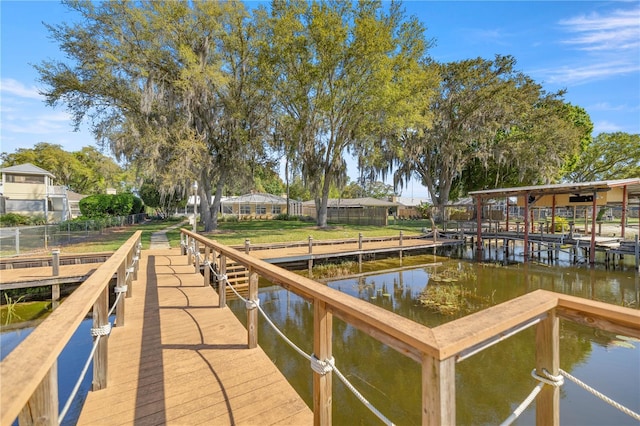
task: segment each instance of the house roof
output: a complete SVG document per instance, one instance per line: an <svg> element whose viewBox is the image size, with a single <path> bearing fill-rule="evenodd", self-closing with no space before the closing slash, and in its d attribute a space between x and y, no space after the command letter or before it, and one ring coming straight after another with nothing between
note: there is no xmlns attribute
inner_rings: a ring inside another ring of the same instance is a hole
<svg viewBox="0 0 640 426"><path fill-rule="evenodd" d="M236 203L245 204L279 204L283 205L287 204L286 198L280 197L272 194L262 193L252 193L234 197L230 197L222 200L221 202L225 204L238 204Z"/></svg>
<svg viewBox="0 0 640 426"><path fill-rule="evenodd" d="M431 202L430 198L424 197L394 197L394 201L402 205L409 207L413 207L418 206L422 204L430 204Z"/></svg>
<svg viewBox="0 0 640 426"><path fill-rule="evenodd" d="M30 163L27 163L19 165L11 166L0 169L0 173L9 173L14 174L12 173L35 175L45 175L55 179L55 177L53 174L45 170Z"/></svg>
<svg viewBox="0 0 640 426"><path fill-rule="evenodd" d="M328 207L336 208L337 207L351 208L374 207L395 207L399 205L396 203L369 197L364 198L344 199L328 199ZM315 201L312 200L303 202L303 205L314 205Z"/></svg>

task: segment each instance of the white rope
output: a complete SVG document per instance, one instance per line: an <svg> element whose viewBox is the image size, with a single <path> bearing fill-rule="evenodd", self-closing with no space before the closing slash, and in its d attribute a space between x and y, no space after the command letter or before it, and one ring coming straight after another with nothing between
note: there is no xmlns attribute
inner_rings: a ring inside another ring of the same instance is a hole
<svg viewBox="0 0 640 426"><path fill-rule="evenodd" d="M636 420L640 421L640 414L637 413L622 405L596 390L560 368L560 373L565 377L573 382L580 387L614 407L633 418Z"/></svg>
<svg viewBox="0 0 640 426"><path fill-rule="evenodd" d="M540 376L535 368L531 372L532 377L541 382L556 387L561 387L564 383L564 379L562 375L553 375L543 368L542 372L545 376Z"/></svg>
<svg viewBox="0 0 640 426"><path fill-rule="evenodd" d="M109 322L105 324L96 328L91 328L91 335L95 337L104 336L109 335L111 331L111 322L110 324Z"/></svg>
<svg viewBox="0 0 640 426"><path fill-rule="evenodd" d="M525 399L500 426L508 426L512 424L524 411L535 399L538 394L542 389L544 387L544 383L539 383Z"/></svg>
<svg viewBox="0 0 640 426"><path fill-rule="evenodd" d="M62 424L63 420L67 413L73 401L86 374L91 363L101 337L101 335L97 335L95 340L94 340L92 349L89 355L78 380L75 385L67 401L58 418L58 424ZM93 333L93 328L92 331L92 336L96 336Z"/></svg>
<svg viewBox="0 0 640 426"><path fill-rule="evenodd" d="M115 291L117 295L113 305L106 316L109 317L112 315L116 308L118 303L119 303L122 293L126 293L126 285L123 291L121 288L119 292L117 287L115 287Z"/></svg>
<svg viewBox="0 0 640 426"><path fill-rule="evenodd" d="M326 374L332 370L336 375L351 392L374 414L383 422L387 425L395 425L389 420L366 399L349 381L339 370L335 365L335 361L333 357L328 360L319 360L313 355L309 355L301 349L288 338L271 320L257 302L256 306L259 312L261 313L265 320L280 337L299 354L304 358L310 361L312 370L322 375ZM244 301L247 306L251 301L241 296L229 282L226 275L218 274L211 268L213 272L218 280L224 279L228 285L240 300Z"/></svg>
<svg viewBox="0 0 640 426"><path fill-rule="evenodd" d="M333 371L335 365L335 361L333 357L325 361L318 359L315 354L312 354L310 358L310 362L312 370L317 373L323 376Z"/></svg>

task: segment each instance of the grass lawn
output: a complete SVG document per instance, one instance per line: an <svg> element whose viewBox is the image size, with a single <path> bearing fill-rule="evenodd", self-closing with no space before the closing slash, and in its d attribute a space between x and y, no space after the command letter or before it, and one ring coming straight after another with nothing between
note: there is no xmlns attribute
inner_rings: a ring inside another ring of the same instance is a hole
<svg viewBox="0 0 640 426"><path fill-rule="evenodd" d="M252 244L297 241L306 241L310 235L315 240L323 240L357 238L360 232L364 237L397 236L401 230L406 235L413 235L421 233L423 227L430 227L429 221L406 221L384 227L347 225L342 224L330 225L326 228L318 228L314 223L298 221L259 220L219 223L219 228L215 231L204 233L200 224L199 232L206 237L227 245L242 245L249 238ZM153 221L143 224L109 230L99 237L77 244L62 247L62 251L68 253L84 253L116 250L121 245L138 229L143 230L142 239L143 249L149 248L151 234L180 223L183 219L173 219L162 221ZM180 228L192 229L188 222L184 222L179 228L167 231L167 236L170 242L171 247L178 247L180 240Z"/></svg>

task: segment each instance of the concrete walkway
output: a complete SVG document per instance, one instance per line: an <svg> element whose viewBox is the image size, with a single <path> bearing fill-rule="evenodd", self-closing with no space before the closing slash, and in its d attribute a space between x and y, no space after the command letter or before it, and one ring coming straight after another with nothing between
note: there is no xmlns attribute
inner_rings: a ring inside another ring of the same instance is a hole
<svg viewBox="0 0 640 426"><path fill-rule="evenodd" d="M150 250L159 249L171 249L168 239L166 235L167 231L177 228L187 223L187 221L183 221L159 231L152 233L150 240Z"/></svg>

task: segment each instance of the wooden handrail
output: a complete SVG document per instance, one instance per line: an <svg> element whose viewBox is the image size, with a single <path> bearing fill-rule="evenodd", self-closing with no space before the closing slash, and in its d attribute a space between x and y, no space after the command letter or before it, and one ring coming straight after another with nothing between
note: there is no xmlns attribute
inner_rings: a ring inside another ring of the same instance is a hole
<svg viewBox="0 0 640 426"><path fill-rule="evenodd" d="M11 424L44 380L48 380L50 370L55 370L58 357L82 321L108 286L110 281L120 268L137 249L140 243L141 231L136 231L133 235L57 308L17 347L0 363L0 403L1 409L0 424L5 425ZM57 425L57 412L53 414ZM57 383L55 383L55 391L57 396Z"/></svg>
<svg viewBox="0 0 640 426"><path fill-rule="evenodd" d="M455 362L458 357L467 357L504 338L536 324L536 371L544 369L555 375L559 375L559 317L608 331L640 338L640 311L544 290L537 290L487 309L433 328L426 327L382 308L261 260L192 232L183 230L188 247L191 239L220 254L222 259L229 258L275 283L314 303L314 352L322 359L331 357L331 314L339 318L422 364L422 400L423 424L455 424ZM539 396L536 411L538 424L558 425L559 421L559 387L545 387ZM321 380L314 372L314 412L316 424L331 424L330 379ZM248 319L248 327L254 330L258 327ZM258 338L253 332L249 339Z"/></svg>

